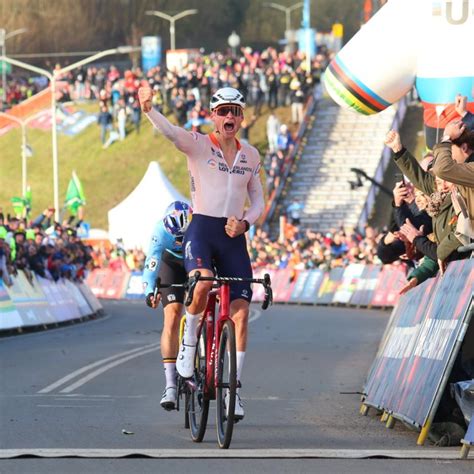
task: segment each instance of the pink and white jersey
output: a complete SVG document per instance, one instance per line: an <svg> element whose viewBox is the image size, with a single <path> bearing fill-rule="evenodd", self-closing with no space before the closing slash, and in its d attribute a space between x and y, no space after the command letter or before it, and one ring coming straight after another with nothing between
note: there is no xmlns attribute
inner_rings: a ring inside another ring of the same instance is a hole
<svg viewBox="0 0 474 474"><path fill-rule="evenodd" d="M227 217L234 216L240 219L246 219L251 225L258 219L264 208L263 191L259 176L260 166L260 157L258 152L254 147L236 140L238 151L235 157L232 167L228 166L218 142L213 134L207 135L187 131L170 123L164 116L154 109L146 114L153 125L181 151L187 156L193 207L193 213L214 217ZM250 207L244 212L247 195L250 201Z"/></svg>

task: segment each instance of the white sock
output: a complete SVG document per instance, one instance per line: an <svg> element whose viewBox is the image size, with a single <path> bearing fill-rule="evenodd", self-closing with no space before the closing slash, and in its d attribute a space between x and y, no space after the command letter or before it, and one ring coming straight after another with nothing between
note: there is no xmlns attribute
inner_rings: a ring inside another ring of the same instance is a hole
<svg viewBox="0 0 474 474"><path fill-rule="evenodd" d="M242 372L245 355L245 351L242 352L238 351L236 353L236 367L237 377L237 381L240 381L241 379Z"/></svg>
<svg viewBox="0 0 474 474"><path fill-rule="evenodd" d="M200 315L192 315L186 311L186 321L184 333L183 338L184 344L189 345L195 345L197 341L197 327L200 319Z"/></svg>
<svg viewBox="0 0 474 474"><path fill-rule="evenodd" d="M176 387L176 360L175 358L173 362L169 361L172 359L164 359L163 365L164 367L166 382L166 388L172 387Z"/></svg>

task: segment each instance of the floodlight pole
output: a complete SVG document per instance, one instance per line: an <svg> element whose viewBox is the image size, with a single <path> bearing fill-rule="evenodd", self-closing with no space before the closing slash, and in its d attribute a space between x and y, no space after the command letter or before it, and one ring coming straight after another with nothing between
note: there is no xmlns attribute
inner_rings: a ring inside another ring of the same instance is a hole
<svg viewBox="0 0 474 474"><path fill-rule="evenodd" d="M22 194L23 198L26 194L27 186L27 162L26 149L27 145L26 132L26 128L27 124L38 117L44 113L40 112L30 117L25 120L23 120L11 114L0 112L0 117L4 117L5 119L13 121L21 126L22 134L21 152L22 162Z"/></svg>
<svg viewBox="0 0 474 474"><path fill-rule="evenodd" d="M303 7L303 2L299 2L289 7L286 7L276 3L272 2L267 2L263 5L269 7L276 9L285 13L286 25L286 31L292 30L291 29L291 12L296 9L299 8Z"/></svg>
<svg viewBox="0 0 474 474"><path fill-rule="evenodd" d="M125 54L142 49L137 47L123 46L113 49L106 50L79 61L60 69L56 69L52 72L14 59L3 56L0 59L15 66L29 70L44 75L50 80L51 94L52 137L53 178L53 188L55 215L56 222L59 222L60 216L59 211L60 207L59 202L59 181L58 158L57 127L56 118L57 118L56 107L56 83L57 77L64 73L86 64L90 63L105 56L120 54Z"/></svg>
<svg viewBox="0 0 474 474"><path fill-rule="evenodd" d="M175 42L175 22L180 19L186 16L191 15L198 13L198 9L189 9L181 12L173 16L167 14L163 12L155 10L151 10L146 12L145 11L146 15L151 15L159 17L166 20L170 22L170 29L169 27L170 35L170 49L174 51L176 47Z"/></svg>

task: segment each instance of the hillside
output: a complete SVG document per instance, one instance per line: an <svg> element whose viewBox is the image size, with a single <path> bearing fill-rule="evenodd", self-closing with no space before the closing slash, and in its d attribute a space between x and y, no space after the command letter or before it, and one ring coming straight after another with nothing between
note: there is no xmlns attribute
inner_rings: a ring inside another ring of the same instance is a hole
<svg viewBox="0 0 474 474"><path fill-rule="evenodd" d="M87 200L86 219L92 227L107 228L107 211L126 197L136 186L144 174L150 161L158 161L163 171L178 190L189 197L188 178L185 157L160 135L153 136L151 124L144 118L140 134L131 131L123 142L116 142L107 149L102 149L99 126L92 125L79 135L74 137L58 134L60 203L64 201L67 185L74 169L82 182ZM28 141L33 150L34 156L28 159L28 182L31 186L33 199L33 217L53 203L51 143L51 133L33 129L28 129ZM0 137L0 205L5 213L12 212L10 197L21 195L21 163L20 150L21 136L20 129L15 129ZM266 121L269 112L267 108L263 108L263 112L250 130L250 142L263 153L266 147ZM280 108L275 112L282 122L289 122L289 108ZM82 108L92 111L96 111L96 105L87 105ZM249 118L253 112L250 107L246 114Z"/></svg>

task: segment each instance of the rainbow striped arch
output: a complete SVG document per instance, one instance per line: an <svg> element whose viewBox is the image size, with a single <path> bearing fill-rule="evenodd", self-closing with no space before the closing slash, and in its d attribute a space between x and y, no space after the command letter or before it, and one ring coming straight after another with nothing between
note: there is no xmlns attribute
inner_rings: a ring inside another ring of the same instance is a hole
<svg viewBox="0 0 474 474"><path fill-rule="evenodd" d="M324 79L326 87L333 97L338 97L342 102L351 108L365 115L370 115L378 113L390 106L391 104L383 99L356 78L346 67L339 57L335 57L331 62L326 70Z"/></svg>

